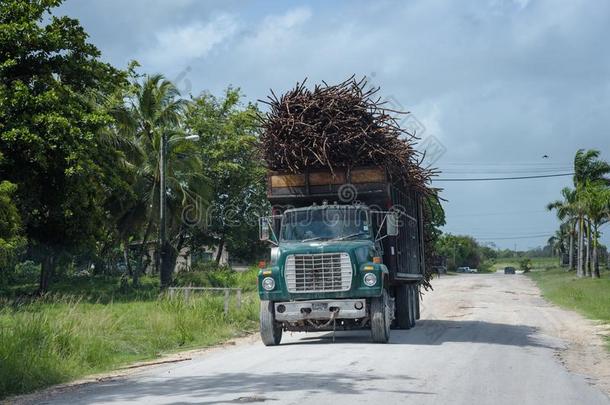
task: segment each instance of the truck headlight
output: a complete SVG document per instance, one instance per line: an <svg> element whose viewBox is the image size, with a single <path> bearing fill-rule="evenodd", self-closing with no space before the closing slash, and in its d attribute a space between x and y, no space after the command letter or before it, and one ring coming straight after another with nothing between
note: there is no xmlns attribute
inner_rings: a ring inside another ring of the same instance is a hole
<svg viewBox="0 0 610 405"><path fill-rule="evenodd" d="M273 290L275 287L275 282L273 278L271 277L265 277L262 282L262 286L264 290L269 291Z"/></svg>
<svg viewBox="0 0 610 405"><path fill-rule="evenodd" d="M367 273L366 275L365 273L363 280L365 285L370 287L374 286L377 282L377 278L375 274L371 273Z"/></svg>

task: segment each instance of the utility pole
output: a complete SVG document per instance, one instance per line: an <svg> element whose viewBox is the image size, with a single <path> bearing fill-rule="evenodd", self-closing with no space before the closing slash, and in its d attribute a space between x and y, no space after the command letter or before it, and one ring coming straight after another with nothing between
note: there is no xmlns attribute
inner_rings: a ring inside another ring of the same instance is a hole
<svg viewBox="0 0 610 405"><path fill-rule="evenodd" d="M457 264L457 257L456 259L457 248L462 245L458 242L455 242L453 248L453 263L457 270L458 265Z"/></svg>

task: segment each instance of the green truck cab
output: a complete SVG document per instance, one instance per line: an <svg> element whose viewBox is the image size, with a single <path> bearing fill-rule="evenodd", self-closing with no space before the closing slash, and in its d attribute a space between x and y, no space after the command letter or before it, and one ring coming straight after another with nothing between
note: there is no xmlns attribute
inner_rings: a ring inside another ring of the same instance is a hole
<svg viewBox="0 0 610 405"><path fill-rule="evenodd" d="M419 316L419 286L423 273L423 251L420 200L416 193L394 186L383 168L362 168L331 172L320 170L301 174L273 173L268 174L268 197L273 209L272 215L260 219L260 238L272 244L269 263L258 273L258 290L261 301L260 316L261 339L265 345L276 345L280 343L283 331L326 331L360 329L371 329L372 341L384 343L390 339L390 327L411 328Z"/></svg>

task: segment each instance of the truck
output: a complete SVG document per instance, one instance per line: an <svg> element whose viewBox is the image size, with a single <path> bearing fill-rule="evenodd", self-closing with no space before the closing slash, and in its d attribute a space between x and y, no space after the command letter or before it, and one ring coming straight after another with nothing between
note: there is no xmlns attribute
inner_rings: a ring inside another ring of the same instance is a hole
<svg viewBox="0 0 610 405"><path fill-rule="evenodd" d="M284 331L302 332L370 329L372 342L388 343L391 329L408 329L413 327L420 316L420 289L425 273L422 193L402 179L393 178L387 168L374 166L313 169L295 173L271 171L267 172L267 197L272 208L269 216L259 217L259 238L271 244L269 260L258 272L258 291L260 299L260 337L266 346L279 345Z"/></svg>

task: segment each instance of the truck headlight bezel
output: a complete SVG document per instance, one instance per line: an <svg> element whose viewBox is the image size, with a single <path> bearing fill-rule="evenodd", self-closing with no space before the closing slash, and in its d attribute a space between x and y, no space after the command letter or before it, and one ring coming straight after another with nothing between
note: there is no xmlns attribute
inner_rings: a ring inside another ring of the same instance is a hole
<svg viewBox="0 0 610 405"><path fill-rule="evenodd" d="M366 286L371 287L375 286L377 283L377 276L373 273L366 273L363 278L363 282Z"/></svg>
<svg viewBox="0 0 610 405"><path fill-rule="evenodd" d="M275 281L273 277L266 277L262 280L261 284L262 288L266 291L272 291L275 287Z"/></svg>

